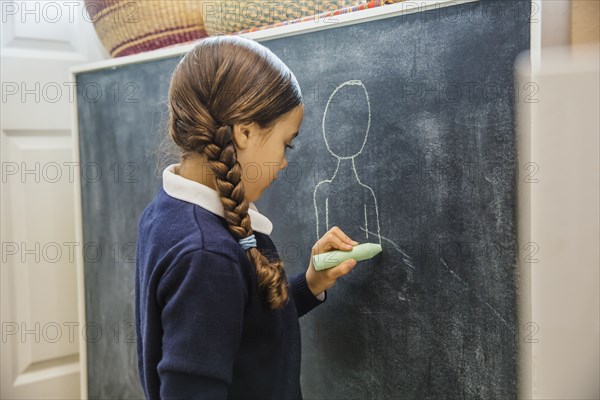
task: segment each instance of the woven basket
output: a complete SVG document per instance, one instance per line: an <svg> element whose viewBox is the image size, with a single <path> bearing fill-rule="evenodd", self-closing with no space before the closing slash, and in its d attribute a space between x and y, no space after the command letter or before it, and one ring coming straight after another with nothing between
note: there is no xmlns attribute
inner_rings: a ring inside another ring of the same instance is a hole
<svg viewBox="0 0 600 400"><path fill-rule="evenodd" d="M287 25L309 21L323 21L327 20L328 23L335 23L337 20L335 16L356 12L382 6L386 4L391 4L405 1L403 0L371 0L369 1L357 2L357 4L351 6L338 9L334 9L318 14L310 14L303 17L292 20L286 20L282 22L277 22L267 25L246 28L236 32L239 34L258 31L277 27ZM320 10L309 10L317 12ZM326 8L333 8L331 7L323 7Z"/></svg>
<svg viewBox="0 0 600 400"><path fill-rule="evenodd" d="M342 0L320 1L299 1L285 0L281 1L263 0L245 1L233 0L215 0L205 1L203 17L205 29L209 35L229 34L282 22L296 20L305 17L356 5L357 1Z"/></svg>
<svg viewBox="0 0 600 400"><path fill-rule="evenodd" d="M85 8L104 47L112 57L119 57L143 52L178 44L188 43L207 36L202 17L202 1L192 0L84 0Z"/></svg>

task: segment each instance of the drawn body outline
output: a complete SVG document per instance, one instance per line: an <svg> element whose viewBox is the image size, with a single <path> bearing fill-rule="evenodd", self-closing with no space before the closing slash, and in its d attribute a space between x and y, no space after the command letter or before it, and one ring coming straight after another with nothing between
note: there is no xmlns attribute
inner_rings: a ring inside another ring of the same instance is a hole
<svg viewBox="0 0 600 400"><path fill-rule="evenodd" d="M351 159L354 176L358 184L369 191L373 199L375 215L374 222L376 223L378 244L381 244L381 240L378 205L376 196L372 188L361 181L356 170L355 157L362 153L367 139L369 130L371 123L371 107L368 93L361 80L348 80L335 88L329 97L324 110L322 121L322 135L329 153L337 159L337 165L332 177L318 182L313 192L313 199L316 221L316 230L317 240L320 236L319 231L319 206L317 203L317 193L321 185L327 183L331 183L337 175L341 160L346 159ZM360 149L356 154L348 156L338 156L332 151L327 140L325 129L325 120L330 103L332 99L340 89L347 85L351 85L360 86L364 90L367 102L368 114L367 126L363 142ZM325 231L329 230L329 206L328 201L329 195L325 199ZM367 204L364 203L364 230L368 233L368 228L369 220L367 216Z"/></svg>

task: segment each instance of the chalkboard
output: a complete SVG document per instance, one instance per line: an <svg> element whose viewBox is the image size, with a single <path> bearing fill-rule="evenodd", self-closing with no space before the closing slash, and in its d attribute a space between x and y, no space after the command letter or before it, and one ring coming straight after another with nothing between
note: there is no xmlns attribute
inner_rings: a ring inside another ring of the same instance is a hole
<svg viewBox="0 0 600 400"><path fill-rule="evenodd" d="M330 288L327 302L302 318L302 386L305 399L424 399L457 398L515 399L517 395L517 288L515 210L516 149L514 115L516 101L523 100L513 76L513 63L518 53L529 48L530 1L481 1L262 41L295 72L305 99L305 115L294 150L288 150L288 167L255 204L274 222L272 237L290 275L307 269L311 245L331 227L337 226L358 241L382 244L383 252L372 260L364 261ZM154 154L164 130L169 75L181 56L77 74L84 241L91 244L84 263L87 320L103 330L87 341L90 398L143 398L137 377L134 320L134 247L138 217L161 185L161 168L175 159L157 165Z"/></svg>
<svg viewBox="0 0 600 400"><path fill-rule="evenodd" d="M384 251L373 260L363 261L330 290L327 304L308 314L301 323L303 341L302 386L306 399L509 399L517 397L517 339L515 199L515 151L513 62L518 54L529 47L529 1L500 1L471 3L265 42L294 71L305 97L305 115L295 149L288 151L289 166L256 204L274 221L273 239L288 268L295 271L305 269L313 242L335 225L357 241L381 243Z"/></svg>
<svg viewBox="0 0 600 400"><path fill-rule="evenodd" d="M81 73L76 76L81 179L86 317L85 339L87 348L88 394L90 399L144 399L137 371L135 319L135 248L137 236L137 224L142 211L153 198L162 185L162 176L157 165L157 149L165 132L166 106L169 77L178 59L170 58L138 64L134 64L103 70Z"/></svg>

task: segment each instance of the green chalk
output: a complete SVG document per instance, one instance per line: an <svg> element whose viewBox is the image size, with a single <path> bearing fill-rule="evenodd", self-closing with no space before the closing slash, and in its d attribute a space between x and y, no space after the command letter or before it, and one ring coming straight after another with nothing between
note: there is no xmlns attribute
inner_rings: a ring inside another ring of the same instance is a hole
<svg viewBox="0 0 600 400"><path fill-rule="evenodd" d="M370 243L362 243L353 247L353 249L347 251L337 250L323 253L312 256L315 269L318 271L334 267L351 258L360 261L370 259L382 251L382 247L380 244Z"/></svg>

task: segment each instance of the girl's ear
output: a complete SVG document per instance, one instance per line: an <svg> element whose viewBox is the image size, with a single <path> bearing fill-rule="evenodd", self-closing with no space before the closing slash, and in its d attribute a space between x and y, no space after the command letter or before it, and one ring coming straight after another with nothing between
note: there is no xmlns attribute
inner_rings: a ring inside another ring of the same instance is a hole
<svg viewBox="0 0 600 400"><path fill-rule="evenodd" d="M244 149L248 147L249 141L253 139L252 134L253 136L253 123L248 124L233 124L233 140L237 149Z"/></svg>

